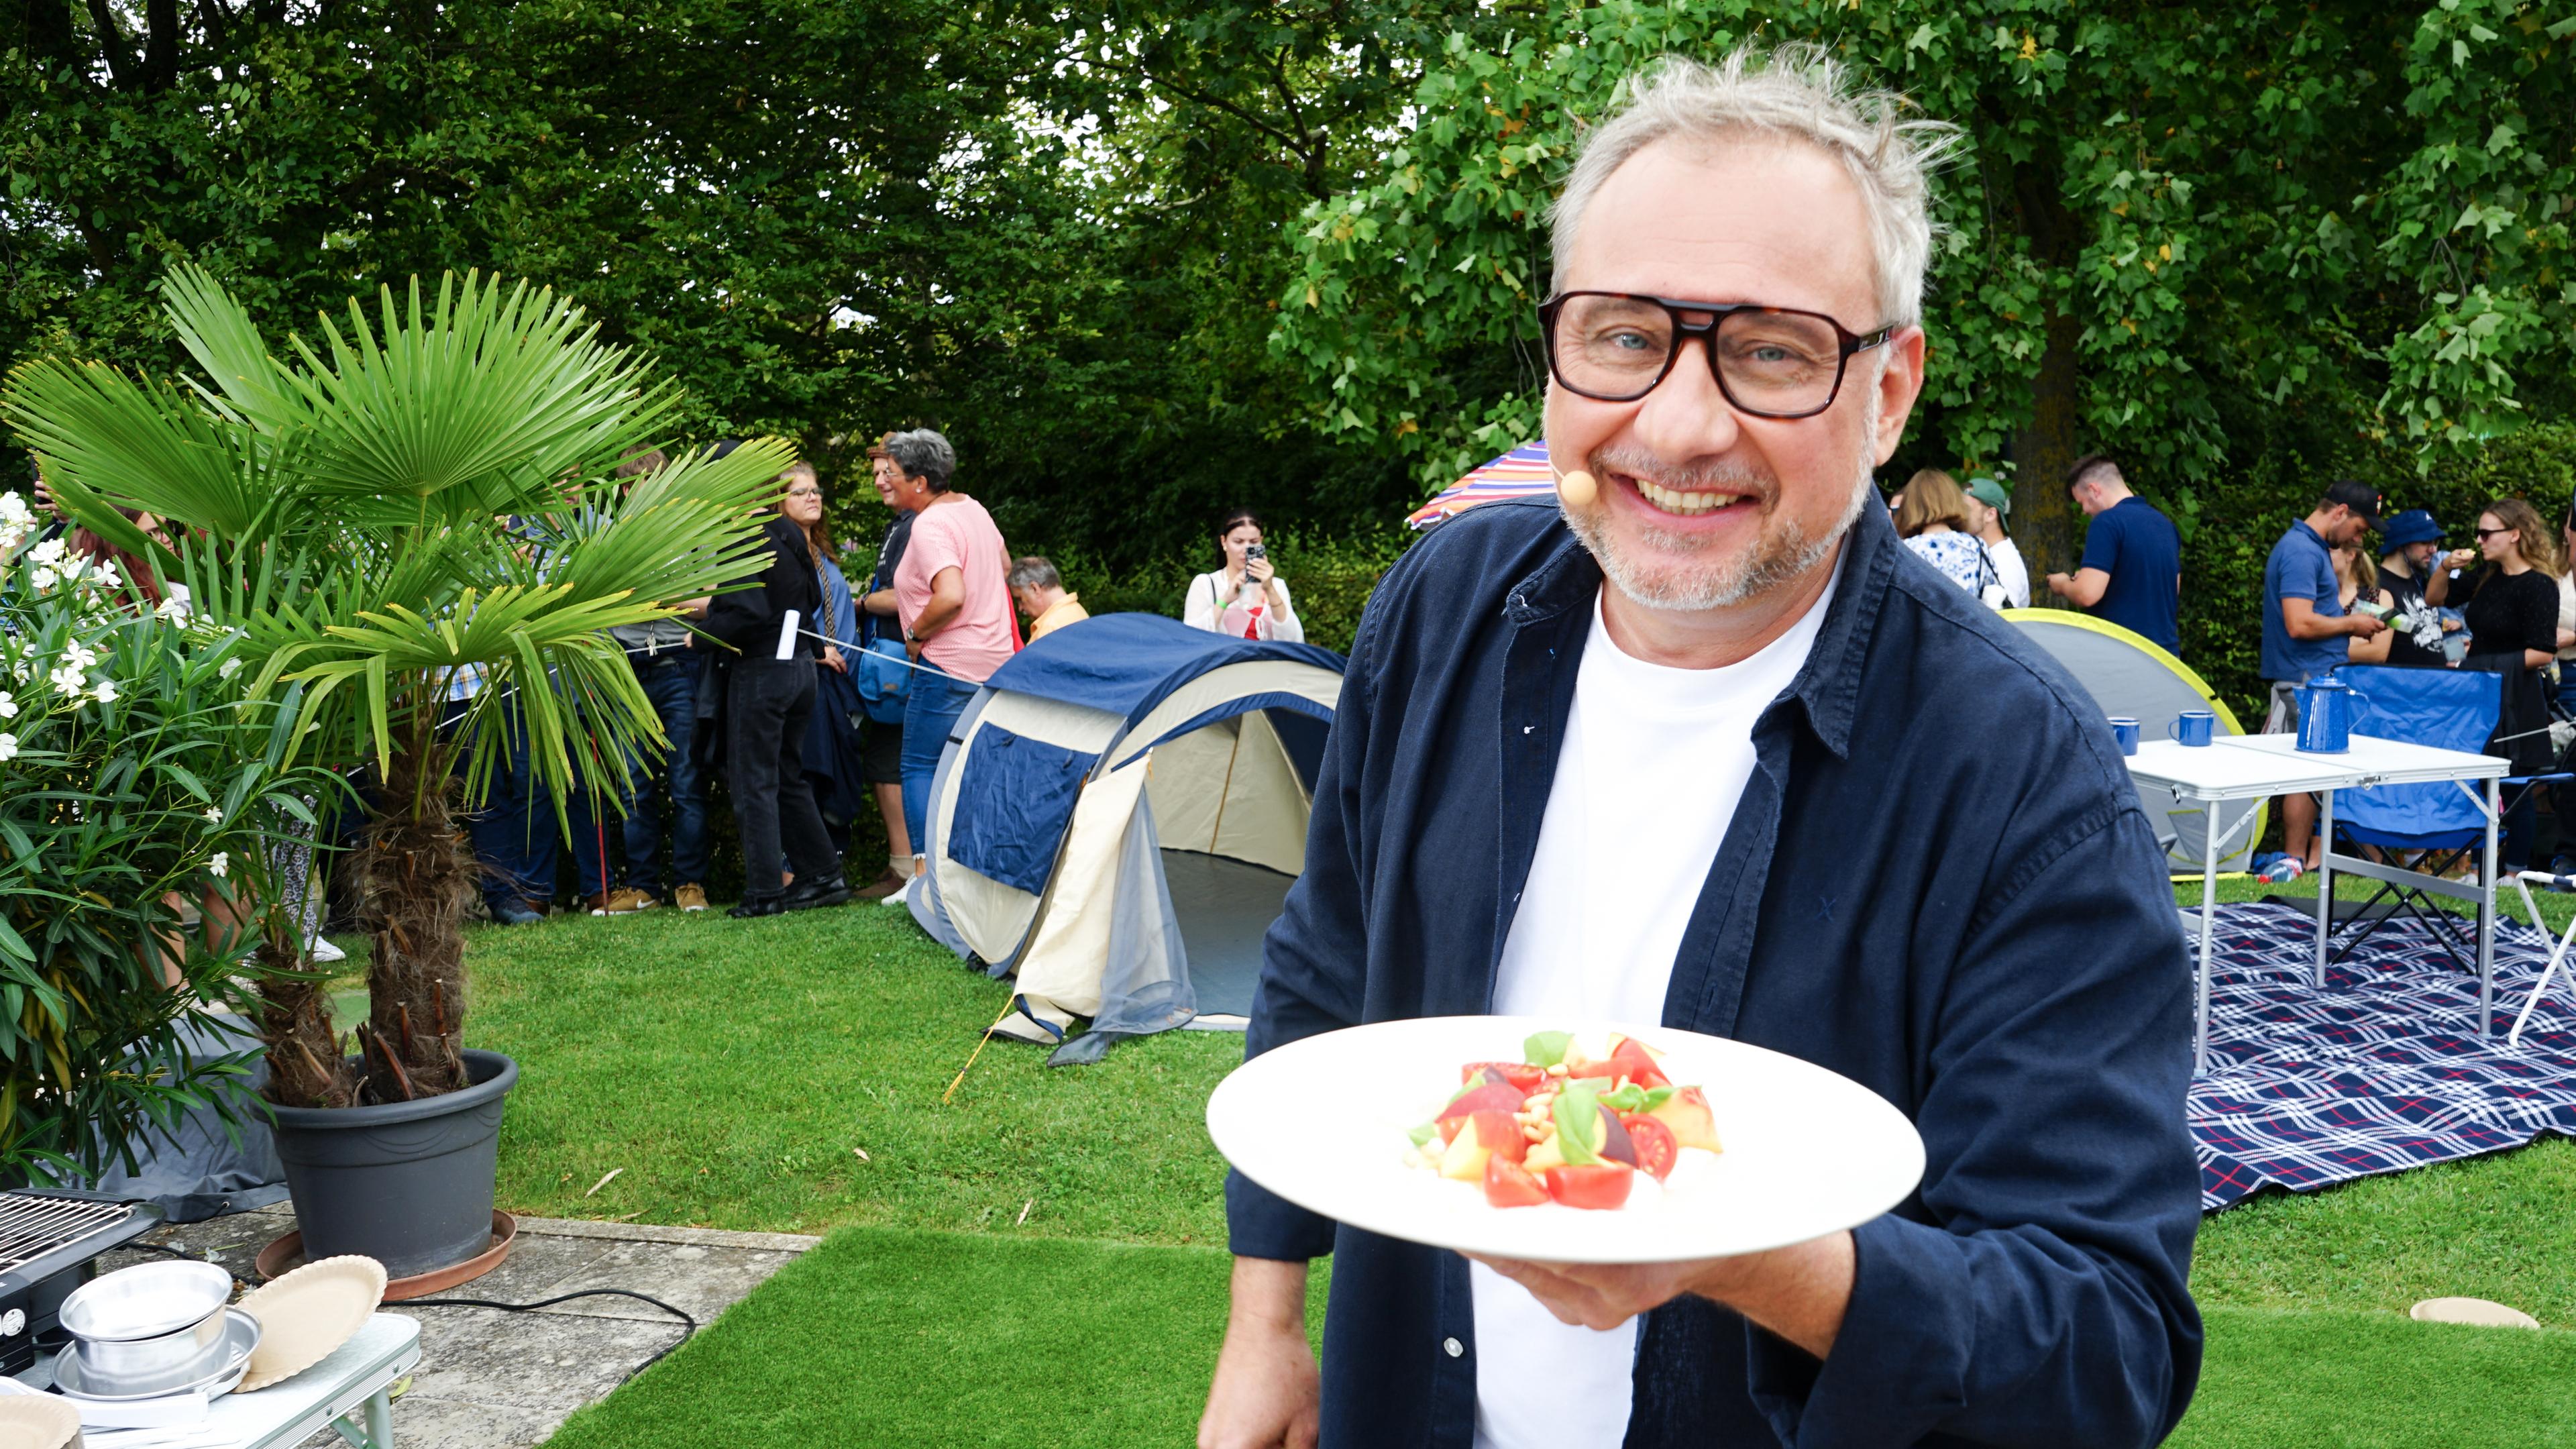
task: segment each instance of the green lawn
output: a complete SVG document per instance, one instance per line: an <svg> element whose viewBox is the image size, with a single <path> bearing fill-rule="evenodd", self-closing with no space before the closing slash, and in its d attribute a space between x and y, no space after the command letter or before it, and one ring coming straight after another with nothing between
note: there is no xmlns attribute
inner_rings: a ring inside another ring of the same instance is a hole
<svg viewBox="0 0 2576 1449"><path fill-rule="evenodd" d="M502 1204L545 1215L839 1233L666 1364L568 1425L558 1444L664 1446L751 1442L1119 1444L1186 1440L1223 1318L1222 1171L1200 1124L1205 1095L1239 1057L1240 1037L1180 1032L1123 1044L1099 1067L1047 1070L1038 1048L996 1040L950 1103L940 1100L1006 989L962 968L894 910L859 907L747 923L661 911L620 919L573 918L472 934L473 1044L512 1053L523 1065L502 1138ZM2461 1441L2540 1444L2565 1436L2576 1334L2443 1329L2400 1317L2417 1298L2461 1293L2508 1301L2558 1329L2576 1325L2576 1145L2551 1139L2532 1148L2303 1196L2267 1195L2204 1222L2194 1288L2211 1318L2211 1364L2197 1408L2174 1443L2197 1446L2408 1445ZM2576 913L2576 898L2545 897L2542 914L2554 928ZM2276 888L2235 880L2223 896L2251 900ZM625 1170L594 1197L584 1192L614 1167Z"/></svg>

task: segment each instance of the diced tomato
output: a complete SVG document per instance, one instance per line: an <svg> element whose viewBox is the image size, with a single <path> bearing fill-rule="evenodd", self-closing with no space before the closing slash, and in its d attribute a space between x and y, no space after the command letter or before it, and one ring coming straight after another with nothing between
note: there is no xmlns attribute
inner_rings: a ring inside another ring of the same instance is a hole
<svg viewBox="0 0 2576 1449"><path fill-rule="evenodd" d="M1671 1130L1655 1118L1639 1113L1624 1115L1621 1120L1628 1133L1638 1168L1648 1172L1660 1183L1667 1178L1677 1159L1678 1146Z"/></svg>
<svg viewBox="0 0 2576 1449"><path fill-rule="evenodd" d="M1527 1094L1508 1084L1489 1084L1469 1091L1443 1108L1437 1119L1445 1136L1454 1136L1455 1132L1449 1125L1453 1120L1491 1109L1515 1113L1523 1106Z"/></svg>
<svg viewBox="0 0 2576 1449"><path fill-rule="evenodd" d="M1611 1058L1591 1061L1581 1066L1570 1069L1568 1075L1570 1079L1594 1078L1611 1079L1620 1074L1623 1069L1615 1055Z"/></svg>
<svg viewBox="0 0 2576 1449"><path fill-rule="evenodd" d="M1649 1089L1669 1085L1669 1080L1651 1055L1641 1043L1630 1039L1622 1041L1610 1059L1616 1074Z"/></svg>
<svg viewBox="0 0 2576 1449"><path fill-rule="evenodd" d="M1534 1206L1546 1203L1550 1196L1548 1188L1521 1166L1498 1153L1488 1157L1484 1179L1485 1196L1490 1205L1499 1208Z"/></svg>
<svg viewBox="0 0 2576 1449"><path fill-rule="evenodd" d="M1544 1174L1547 1195L1557 1203L1574 1208L1592 1210L1616 1209L1624 1205L1633 1184L1634 1170L1624 1164L1603 1163L1590 1165L1569 1165L1548 1168Z"/></svg>
<svg viewBox="0 0 2576 1449"><path fill-rule="evenodd" d="M1489 1070L1501 1073L1508 1082L1526 1094L1536 1090L1547 1077L1543 1067L1518 1062L1486 1061L1466 1064L1462 1069L1461 1085L1476 1082Z"/></svg>
<svg viewBox="0 0 2576 1449"><path fill-rule="evenodd" d="M1499 1109L1486 1109L1472 1113L1473 1140L1497 1155L1517 1164L1524 1159L1529 1145L1520 1128L1519 1122L1511 1112Z"/></svg>

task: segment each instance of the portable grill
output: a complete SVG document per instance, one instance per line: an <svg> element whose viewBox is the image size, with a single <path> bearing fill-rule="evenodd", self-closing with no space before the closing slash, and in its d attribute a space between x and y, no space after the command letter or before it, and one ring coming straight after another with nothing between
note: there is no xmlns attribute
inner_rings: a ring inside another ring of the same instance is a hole
<svg viewBox="0 0 2576 1449"><path fill-rule="evenodd" d="M70 1190L0 1190L0 1374L18 1374L34 1365L41 1337L49 1347L61 1337L58 1322L59 1307L72 1290L93 1276L95 1260L159 1225L163 1215L156 1207Z"/></svg>

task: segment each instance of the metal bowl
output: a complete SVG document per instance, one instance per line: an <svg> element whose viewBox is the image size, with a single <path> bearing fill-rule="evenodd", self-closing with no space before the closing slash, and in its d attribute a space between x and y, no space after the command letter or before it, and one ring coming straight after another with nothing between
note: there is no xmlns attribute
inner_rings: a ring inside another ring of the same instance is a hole
<svg viewBox="0 0 2576 1449"><path fill-rule="evenodd" d="M54 1387L69 1398L97 1401L131 1401L202 1389L209 1398L222 1396L242 1380L263 1333L256 1317L236 1307L222 1310L223 1337L202 1363L152 1374L124 1375L102 1373L83 1356L92 1345L77 1341L53 1362Z"/></svg>
<svg viewBox="0 0 2576 1449"><path fill-rule="evenodd" d="M120 1381L153 1378L201 1367L221 1350L225 1333L224 1308L233 1286L230 1274L213 1264L173 1260L138 1265L101 1276L81 1286L63 1301L58 1321L77 1341L74 1347L90 1370Z"/></svg>

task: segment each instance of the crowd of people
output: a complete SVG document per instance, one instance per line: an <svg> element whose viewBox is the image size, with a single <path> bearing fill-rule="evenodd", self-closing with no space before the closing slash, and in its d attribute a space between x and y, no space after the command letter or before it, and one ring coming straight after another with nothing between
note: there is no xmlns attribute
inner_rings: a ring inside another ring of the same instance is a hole
<svg viewBox="0 0 2576 1449"><path fill-rule="evenodd" d="M2346 665L2487 670L2503 674L2501 713L2487 752L2509 759L2517 776L2552 772L2572 733L2554 708L2559 662L2576 658L2576 506L2556 529L2524 498L2495 498L2478 514L2470 546L2445 549L2446 531L2429 511L2415 507L2381 518L2381 496L2363 481L2330 482L2309 514L2286 529L2267 557L2262 594L2260 670L2266 689L2265 732L2296 732L2300 689ZM2115 459L2095 454L2076 461L2065 477L2071 498L2089 519L2077 570L2045 576L2049 593L2175 653L2179 646L2180 536L2172 520L2130 491ZM2021 556L2005 530L2011 497L1994 479L1977 476L1964 489L1945 471L1926 469L1914 474L1888 502L1904 546L1994 608L2028 607L2031 586ZM2263 879L2280 882L2316 870L2322 849L2313 796L2282 797L2283 849L2256 862ZM2523 869L2538 852L2541 791L2520 792L2503 822L2503 869ZM2568 864L2576 849L2562 849L2552 868Z"/></svg>
<svg viewBox="0 0 2576 1449"><path fill-rule="evenodd" d="M592 801L573 802L570 847L579 898L593 914L621 915L665 905L704 911L711 854L707 785L721 775L731 796L743 854L744 890L731 915L753 917L870 899L900 902L923 865L932 784L951 726L984 682L1026 644L1089 616L1051 559L1012 555L990 511L958 485L956 449L936 430L889 433L868 450L874 493L893 516L858 588L830 529L823 485L809 463L783 473L756 586L692 602L690 617L613 630L660 721L668 752L633 763L620 826ZM514 924L540 919L558 894L562 853L551 802L519 747L471 829L486 866L486 906L493 920ZM1183 615L1190 626L1249 638L1303 641L1288 586L1268 556L1259 518L1237 509L1217 522L1220 567L1190 581ZM842 868L855 821L873 808L889 840L889 861L875 879L854 887ZM644 476L667 463L658 451L627 461L620 476ZM457 708L477 685L460 681Z"/></svg>
<svg viewBox="0 0 2576 1449"><path fill-rule="evenodd" d="M2509 760L2516 776L2550 773L2567 741L2552 707L2559 661L2576 657L2576 579L2570 576L2569 553L2576 548L2576 509L2554 529L2534 505L2516 496L2493 499L2479 512L2472 531L2473 545L2445 550L2445 529L2426 509L2408 509L2382 518L2379 492L2357 479L2328 484L2312 511L2287 529L2270 552L2264 573L2261 670L2269 692L2268 732L2296 731L2300 688L2350 664L2491 671L2502 676L2499 716L2485 752ZM2288 880L2317 869L2323 848L2312 797L2283 798L2283 852L2259 864L2266 880ZM2517 791L2503 821L2502 870L2522 870L2538 854L2540 791ZM2381 535L2375 560L2366 540L2374 530Z"/></svg>

